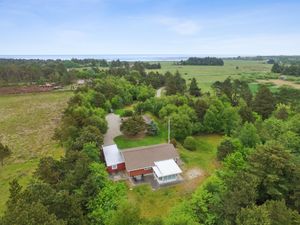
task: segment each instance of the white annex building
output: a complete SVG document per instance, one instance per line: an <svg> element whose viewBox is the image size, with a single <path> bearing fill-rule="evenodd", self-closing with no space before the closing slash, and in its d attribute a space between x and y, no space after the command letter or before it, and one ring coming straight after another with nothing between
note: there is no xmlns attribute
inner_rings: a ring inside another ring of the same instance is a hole
<svg viewBox="0 0 300 225"><path fill-rule="evenodd" d="M158 183L161 184L167 183L169 182L173 182L177 180L178 180L178 175L182 173L182 171L176 162L172 159L167 159L169 160L166 160L154 162L155 166L151 167L153 168L154 176Z"/></svg>

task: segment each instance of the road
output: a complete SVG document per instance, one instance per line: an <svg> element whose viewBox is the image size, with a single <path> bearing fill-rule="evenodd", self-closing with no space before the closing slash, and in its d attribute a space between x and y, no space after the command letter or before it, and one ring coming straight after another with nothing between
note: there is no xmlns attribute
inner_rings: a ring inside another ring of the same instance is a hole
<svg viewBox="0 0 300 225"><path fill-rule="evenodd" d="M106 134L104 136L104 146L115 144L114 142L114 138L118 136L122 135L122 133L120 130L120 125L121 121L120 116L113 113L110 113L106 116L106 120L108 124L108 130Z"/></svg>

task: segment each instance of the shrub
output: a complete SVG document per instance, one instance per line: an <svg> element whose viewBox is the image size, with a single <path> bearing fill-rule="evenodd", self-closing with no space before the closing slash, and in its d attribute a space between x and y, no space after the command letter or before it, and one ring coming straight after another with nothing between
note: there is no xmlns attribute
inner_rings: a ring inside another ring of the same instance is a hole
<svg viewBox="0 0 300 225"><path fill-rule="evenodd" d="M197 144L196 140L191 136L189 136L185 138L183 146L187 149L192 151L196 150Z"/></svg>
<svg viewBox="0 0 300 225"><path fill-rule="evenodd" d="M128 117L133 116L134 112L131 110L126 109L121 113L121 117Z"/></svg>
<svg viewBox="0 0 300 225"><path fill-rule="evenodd" d="M135 116L129 118L125 121L123 122L121 126L121 130L125 135L130 136L135 136L142 132L143 131L145 131L146 126L144 120L141 116L137 115L133 115Z"/></svg>
<svg viewBox="0 0 300 225"><path fill-rule="evenodd" d="M154 121L150 121L152 122L148 125L147 126L147 134L151 136L155 136L158 135L159 131L159 129L157 125Z"/></svg>
<svg viewBox="0 0 300 225"><path fill-rule="evenodd" d="M174 145L175 149L177 147L177 143L176 138L175 140L174 138L170 140L170 143Z"/></svg>

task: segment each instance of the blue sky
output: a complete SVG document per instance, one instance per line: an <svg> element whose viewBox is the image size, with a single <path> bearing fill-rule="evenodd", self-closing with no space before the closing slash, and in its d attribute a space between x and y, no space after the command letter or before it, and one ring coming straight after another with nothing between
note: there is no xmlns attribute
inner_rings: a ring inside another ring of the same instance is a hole
<svg viewBox="0 0 300 225"><path fill-rule="evenodd" d="M250 0L231 1L227 0L196 0L128 0L0 0L0 55L11 54L127 54L192 54L241 55L300 54L300 1L292 0Z"/></svg>

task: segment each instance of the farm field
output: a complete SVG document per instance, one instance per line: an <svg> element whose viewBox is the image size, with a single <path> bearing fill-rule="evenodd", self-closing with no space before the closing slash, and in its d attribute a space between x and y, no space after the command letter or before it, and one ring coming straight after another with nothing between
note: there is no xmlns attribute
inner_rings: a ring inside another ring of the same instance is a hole
<svg viewBox="0 0 300 225"><path fill-rule="evenodd" d="M152 70L154 71L158 71L162 73L169 71L174 73L178 70L188 82L192 78L196 78L200 87L203 91L209 91L212 83L216 81L223 81L229 76L235 79L240 78L249 78L254 80L258 78L269 77L275 76L270 72L272 65L268 64L263 61L239 60L224 60L224 66L198 66L188 65L184 66L180 65L175 65L174 62L160 62L162 68L159 70Z"/></svg>
<svg viewBox="0 0 300 225"><path fill-rule="evenodd" d="M0 96L0 139L2 143L7 145L12 149L12 154L5 162L4 167L0 168L0 193L0 214L3 213L5 203L9 194L9 183L13 178L18 178L20 184L25 185L31 179L31 175L35 169L41 157L46 156L51 156L58 158L62 156L64 152L52 138L54 130L60 120L62 112L66 108L68 100L73 92L49 92L47 93L28 94L16 95L4 95Z"/></svg>
<svg viewBox="0 0 300 225"><path fill-rule="evenodd" d="M222 135L204 135L195 137L198 143L197 151L190 151L185 149L180 145L176 146L184 163L183 167L183 171L184 182L173 186L162 187L154 192L148 184L138 186L128 191L129 200L140 207L142 216L147 218L160 217L167 215L170 209L177 203L189 197L200 183L204 181L206 177L212 174L218 166L216 159L216 149L222 138ZM194 178L190 176L191 173L198 173Z"/></svg>

